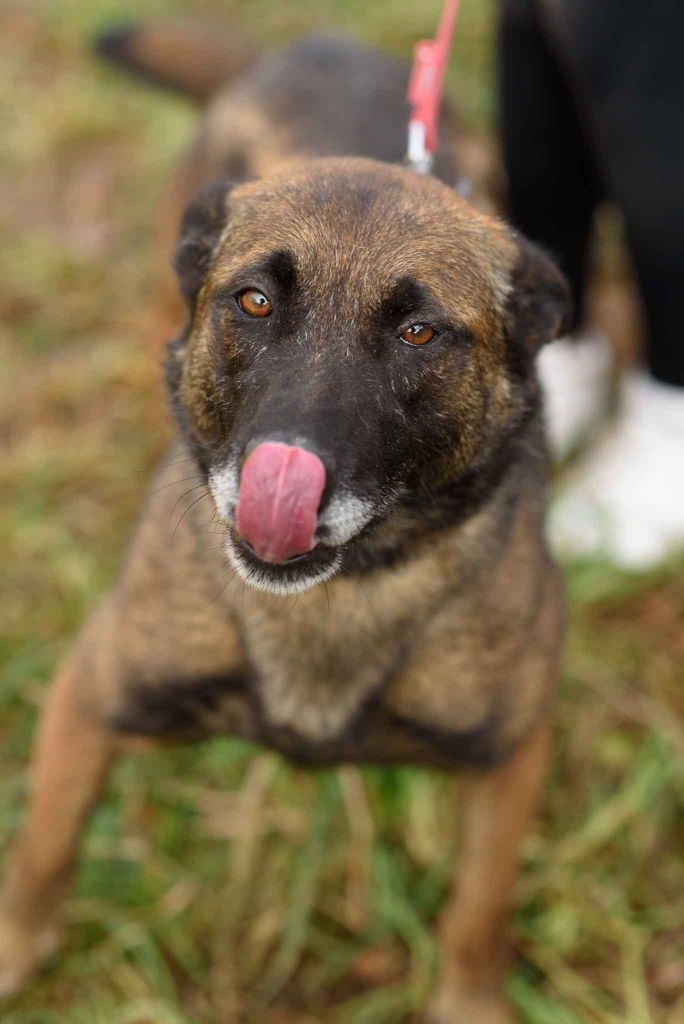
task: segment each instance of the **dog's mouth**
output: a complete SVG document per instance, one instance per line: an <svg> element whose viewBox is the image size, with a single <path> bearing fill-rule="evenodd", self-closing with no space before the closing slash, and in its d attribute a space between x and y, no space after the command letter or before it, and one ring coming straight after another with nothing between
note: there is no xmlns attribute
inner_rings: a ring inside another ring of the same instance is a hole
<svg viewBox="0 0 684 1024"><path fill-rule="evenodd" d="M287 569L293 566L307 567L311 566L326 565L335 559L339 552L337 548L318 543L308 552L289 556L280 562L275 562L261 558L247 540L236 534L234 536L236 544L242 555L261 568L270 568L276 571Z"/></svg>
<svg viewBox="0 0 684 1024"><path fill-rule="evenodd" d="M320 505L324 481L320 461L309 453L270 442L256 447L241 466L233 456L209 473L209 484L219 516L227 528L226 551L232 566L241 578L257 589L282 595L302 592L330 579L341 568L345 547L366 529L376 510L373 499L360 497L339 483L321 511Z"/></svg>
<svg viewBox="0 0 684 1024"><path fill-rule="evenodd" d="M292 555L279 562L261 559L249 542L238 534L234 528L230 528L227 537L227 550L233 566L242 578L257 589L271 593L282 595L300 593L328 580L335 575L342 563L342 553L339 547L318 543L309 552Z"/></svg>

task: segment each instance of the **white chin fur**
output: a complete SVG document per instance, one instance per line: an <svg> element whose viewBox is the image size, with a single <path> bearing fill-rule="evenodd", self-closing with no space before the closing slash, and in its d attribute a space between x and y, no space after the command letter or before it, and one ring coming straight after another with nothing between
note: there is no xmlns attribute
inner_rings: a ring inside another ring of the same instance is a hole
<svg viewBox="0 0 684 1024"><path fill-rule="evenodd" d="M231 564L241 578L255 589L278 596L286 596L304 592L332 578L340 568L342 559L340 553L336 554L332 562L325 566L312 567L306 575L298 575L290 580L275 578L267 569L263 569L245 561L235 543L232 536L229 532L226 537L225 546Z"/></svg>

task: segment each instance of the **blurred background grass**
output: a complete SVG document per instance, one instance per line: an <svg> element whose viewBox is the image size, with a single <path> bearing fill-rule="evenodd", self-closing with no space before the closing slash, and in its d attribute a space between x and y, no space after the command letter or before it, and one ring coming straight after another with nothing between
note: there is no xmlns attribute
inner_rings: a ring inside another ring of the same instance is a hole
<svg viewBox="0 0 684 1024"><path fill-rule="evenodd" d="M5 0L0 9L0 395L0 744L0 830L4 841L19 823L31 735L50 674L88 609L113 577L149 471L171 434L161 389L160 347L151 343L158 254L153 243L156 196L196 122L192 107L101 67L88 51L96 30L131 16L179 12L233 17L269 48L316 28L337 27L403 55L436 25L440 0L299 0L283 4L272 0L139 0L134 9L114 0ZM5 1024L314 1024L397 1024L417 1018L435 973L434 920L456 863L455 799L451 780L414 769L301 773L242 743L219 741L122 761L88 832L74 896L68 906L69 933L64 959L4 1011ZM680 571L637 580L587 565L570 570L571 628L558 712L554 764L539 822L526 847L512 934L519 957L509 985L522 1020L531 1024L684 1022L684 577ZM471 138L488 140L493 129L492 0L465 0L448 84Z"/></svg>

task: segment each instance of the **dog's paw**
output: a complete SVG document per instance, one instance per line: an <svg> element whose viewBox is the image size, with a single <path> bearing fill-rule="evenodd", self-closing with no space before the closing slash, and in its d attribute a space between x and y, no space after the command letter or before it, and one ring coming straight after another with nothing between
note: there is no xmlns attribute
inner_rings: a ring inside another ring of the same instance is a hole
<svg viewBox="0 0 684 1024"><path fill-rule="evenodd" d="M465 995L457 993L447 988L441 988L435 996L428 1009L425 1019L425 1024L519 1024L517 1019L504 996L499 994Z"/></svg>
<svg viewBox="0 0 684 1024"><path fill-rule="evenodd" d="M0 998L4 999L13 996L20 990L39 967L54 956L61 943L61 930L55 925L47 926L35 932L16 924L0 914Z"/></svg>

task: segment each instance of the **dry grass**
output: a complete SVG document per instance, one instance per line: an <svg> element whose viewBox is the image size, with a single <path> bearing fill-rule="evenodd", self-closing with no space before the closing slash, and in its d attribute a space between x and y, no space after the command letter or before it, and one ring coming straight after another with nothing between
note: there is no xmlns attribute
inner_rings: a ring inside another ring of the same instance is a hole
<svg viewBox="0 0 684 1024"><path fill-rule="evenodd" d="M70 936L63 960L4 1012L5 1024L295 1024L396 1024L416 1018L431 982L436 962L432 926L454 866L454 802L450 780L413 770L303 774L244 744L219 739L205 745L122 761L88 833L74 898L69 905ZM0 429L1 689L0 827L7 836L18 824L32 730L50 673L88 608L112 578L150 467L170 435L148 320L158 255L150 240L158 185L188 135L194 114L184 104L125 81L98 66L86 50L94 29L130 12L121 3L25 0L0 10L0 91L3 125L0 159L0 312ZM520 958L509 985L522 1019L530 1024L682 1024L684 1013L684 581L681 574L631 582L597 566L569 572L573 621L558 713L554 766L540 822L527 844L513 931ZM331 22L401 52L433 28L439 1L417 5L401 0L277 3L208 0L191 5L198 11L229 13L263 33L265 46ZM491 117L489 3L466 0L453 84L470 126L483 128ZM135 12L187 8L170 0L143 0Z"/></svg>

